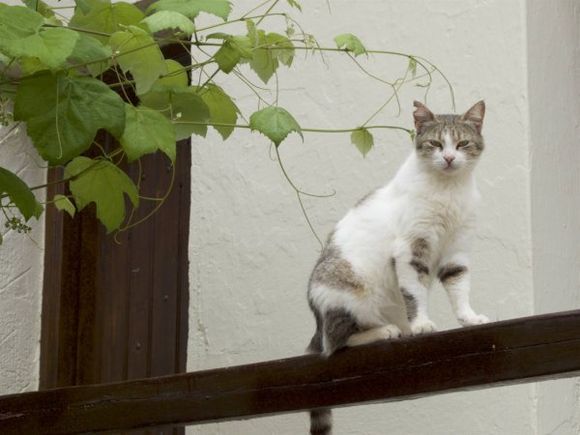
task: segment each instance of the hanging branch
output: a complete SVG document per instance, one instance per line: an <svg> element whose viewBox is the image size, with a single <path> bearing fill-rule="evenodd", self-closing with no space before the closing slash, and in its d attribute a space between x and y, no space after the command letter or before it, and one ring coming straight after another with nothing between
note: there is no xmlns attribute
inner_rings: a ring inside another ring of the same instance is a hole
<svg viewBox="0 0 580 435"><path fill-rule="evenodd" d="M209 127L214 128L226 141L237 128L260 132L275 143L280 169L289 185L295 192L307 225L321 244L302 201L302 196L316 196L298 189L285 170L278 148L290 133L349 134L352 142L365 156L374 145L373 132L381 130L401 131L413 138L414 131L403 126L383 124L367 125L394 100L400 112L399 90L408 83L426 80L422 85L428 91L437 72L448 86L453 106L454 94L448 79L432 62L421 56L388 50L369 50L352 34L337 35L334 47L321 45L291 14L280 10L282 2L275 0L260 1L243 15L230 18L231 6L226 0L216 0L210 3L152 1L145 13L130 3L79 2L70 21L59 16L60 6L37 2L30 8L0 5L0 17L5 21L28 23L20 30L5 25L0 44L0 122L24 126L40 156L50 166L64 166L64 177L50 182L67 185L71 193L67 198L47 198L45 204L73 213L90 202L109 204L97 209L97 217L111 232L127 229L140 222L121 222L117 216L133 215L133 207L138 207L140 187L119 166L121 161L138 161L145 154L161 151L174 163L176 141L192 135L205 136ZM282 105L278 72L281 67L291 67L299 53L346 56L370 79L390 89L390 96L366 119L358 119L358 124L332 129L302 126ZM0 168L0 207L12 224L28 228L27 221L42 214L42 207L32 193L49 185L29 187L9 169ZM219 83L222 75L232 74L255 95L259 110L244 115ZM392 80L372 73L358 55L404 58L407 63L399 78ZM103 128L117 139L119 146L96 159L83 158L83 153L98 145L94 144L95 134ZM160 48L171 44L185 46L193 62L186 66L164 58ZM197 27L194 20L201 11L223 19L220 23ZM246 23L246 32L241 34L224 33L238 23ZM265 85L258 85L245 76L248 66ZM126 214L124 197L128 197L132 205ZM154 213L163 203L163 198L156 198ZM284 33L272 32L281 24L286 27ZM288 5L300 10L300 4L293 0ZM136 108L128 101L140 101ZM273 77L275 86L267 87ZM0 140L5 141L11 130Z"/></svg>

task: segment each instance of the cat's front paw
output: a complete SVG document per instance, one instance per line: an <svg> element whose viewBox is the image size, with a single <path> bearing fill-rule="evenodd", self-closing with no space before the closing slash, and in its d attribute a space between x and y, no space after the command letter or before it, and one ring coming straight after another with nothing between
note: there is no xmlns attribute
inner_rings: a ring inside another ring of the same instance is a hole
<svg viewBox="0 0 580 435"><path fill-rule="evenodd" d="M380 339L387 340L395 338L400 338L402 334L402 332L400 328L393 324L387 324L389 325L382 326L379 330Z"/></svg>
<svg viewBox="0 0 580 435"><path fill-rule="evenodd" d="M459 323L463 326L468 326L479 325L487 323L491 322L490 321L487 316L480 314L471 313L468 315L460 315L458 318Z"/></svg>
<svg viewBox="0 0 580 435"><path fill-rule="evenodd" d="M431 320L427 319L417 319L411 323L411 331L412 335L419 335L429 333L436 331L436 326Z"/></svg>

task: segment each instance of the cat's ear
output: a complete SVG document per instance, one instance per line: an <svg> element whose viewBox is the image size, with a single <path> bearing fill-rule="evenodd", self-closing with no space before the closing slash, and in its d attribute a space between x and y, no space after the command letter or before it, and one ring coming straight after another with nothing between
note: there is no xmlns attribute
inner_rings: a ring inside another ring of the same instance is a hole
<svg viewBox="0 0 580 435"><path fill-rule="evenodd" d="M462 115L461 119L468 122L473 123L478 133L481 134L482 127L485 113L485 104L483 99L475 104L463 115Z"/></svg>
<svg viewBox="0 0 580 435"><path fill-rule="evenodd" d="M432 112L424 105L418 101L414 101L413 104L416 109L413 113L414 120L417 133L420 133L425 122L434 121L434 116Z"/></svg>

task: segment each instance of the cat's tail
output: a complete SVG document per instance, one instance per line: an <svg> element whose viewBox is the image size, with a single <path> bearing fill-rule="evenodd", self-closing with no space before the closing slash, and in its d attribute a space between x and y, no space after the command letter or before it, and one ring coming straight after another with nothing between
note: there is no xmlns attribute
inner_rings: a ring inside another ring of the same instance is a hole
<svg viewBox="0 0 580 435"><path fill-rule="evenodd" d="M310 410L310 435L332 435L332 414L331 409L323 408L323 409ZM321 354L323 351L321 328L320 322L317 322L317 329L306 351L313 354Z"/></svg>
<svg viewBox="0 0 580 435"><path fill-rule="evenodd" d="M332 414L331 409L319 409L315 410L310 410L310 422L311 420L310 433L312 435L332 435Z"/></svg>

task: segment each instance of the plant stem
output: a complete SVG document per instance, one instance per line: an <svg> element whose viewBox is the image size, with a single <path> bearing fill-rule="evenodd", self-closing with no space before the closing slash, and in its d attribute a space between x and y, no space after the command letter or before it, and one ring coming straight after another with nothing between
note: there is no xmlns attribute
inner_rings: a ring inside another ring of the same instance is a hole
<svg viewBox="0 0 580 435"><path fill-rule="evenodd" d="M272 9L276 6L279 1L280 0L275 0L269 7L266 11L263 17L262 17L257 21L256 26L260 24L263 20L265 16L269 15Z"/></svg>
<svg viewBox="0 0 580 435"><path fill-rule="evenodd" d="M85 33L100 36L109 37L112 35L111 34L103 32L95 31L93 30L80 28L72 26L66 26L66 28L80 33ZM46 23L42 25L44 26L42 27L56 28L60 28L63 26L60 26Z"/></svg>
<svg viewBox="0 0 580 435"><path fill-rule="evenodd" d="M356 128L340 129L320 129L308 128L304 128L301 130L307 132L326 133L341 133L352 132L357 130L361 127ZM404 131L409 134L411 134L413 130L412 129L408 129L404 127L399 126L383 125L373 125L371 126L365 126L366 129L391 129Z"/></svg>
<svg viewBox="0 0 580 435"><path fill-rule="evenodd" d="M246 16L241 17L237 19L230 20L225 22L212 25L196 29L197 32L199 32L219 27L222 27L233 23L242 22L253 19L260 18L279 16L288 16L284 13L271 13L269 14L264 14L246 17ZM267 0L270 1L272 0Z"/></svg>
<svg viewBox="0 0 580 435"><path fill-rule="evenodd" d="M173 121L174 124L193 125L201 125L223 127L230 127L247 129L251 129L250 125L209 122L185 121ZM325 133L343 133L352 132L360 129L360 127L354 127L356 128L338 129L331 129L309 128L301 128L302 132ZM413 130L401 126L385 125L373 125L364 127L367 129L385 129L400 130L410 134L414 131Z"/></svg>
<svg viewBox="0 0 580 435"><path fill-rule="evenodd" d="M246 18L249 14L255 11L268 3L272 1L273 0L265 0L259 4L244 14L241 18L242 19Z"/></svg>
<svg viewBox="0 0 580 435"><path fill-rule="evenodd" d="M215 72L211 74L202 85L200 85L197 91L198 94L219 72L220 70L218 67L218 69L214 71Z"/></svg>
<svg viewBox="0 0 580 435"><path fill-rule="evenodd" d="M456 110L455 97L454 91L453 87L448 79L444 73L435 65L430 61L423 57L419 56L415 56L414 55L415 59L420 59L425 62L429 64L433 69L439 73L446 83L450 92L451 96L452 104L452 110L454 111Z"/></svg>
<svg viewBox="0 0 580 435"><path fill-rule="evenodd" d="M275 147L276 156L281 170L284 176L288 182L295 192L297 196L298 201L304 217L312 233L320 245L321 249L323 249L323 244L321 240L315 230L312 224L306 211L300 195L304 192L297 188L290 178L286 171L279 153L278 147Z"/></svg>
<svg viewBox="0 0 580 435"><path fill-rule="evenodd" d="M8 138L12 136L20 125L22 123L18 122L15 122L14 125L12 125L0 140L0 145L5 142Z"/></svg>

